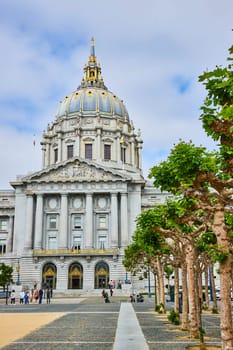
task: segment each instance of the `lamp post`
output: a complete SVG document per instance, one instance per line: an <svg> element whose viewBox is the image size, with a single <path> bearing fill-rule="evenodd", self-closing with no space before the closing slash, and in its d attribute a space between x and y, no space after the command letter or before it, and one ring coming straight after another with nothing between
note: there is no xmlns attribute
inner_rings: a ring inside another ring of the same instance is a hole
<svg viewBox="0 0 233 350"><path fill-rule="evenodd" d="M16 285L20 285L20 263L18 258L17 260L16 270L17 274L17 280Z"/></svg>
<svg viewBox="0 0 233 350"><path fill-rule="evenodd" d="M5 300L7 306L8 304L8 298L9 288L9 284L7 281L6 288L6 292L5 297L6 299Z"/></svg>
<svg viewBox="0 0 233 350"><path fill-rule="evenodd" d="M151 298L151 292L150 277L150 267L148 263L148 270L147 274L148 280L148 298Z"/></svg>

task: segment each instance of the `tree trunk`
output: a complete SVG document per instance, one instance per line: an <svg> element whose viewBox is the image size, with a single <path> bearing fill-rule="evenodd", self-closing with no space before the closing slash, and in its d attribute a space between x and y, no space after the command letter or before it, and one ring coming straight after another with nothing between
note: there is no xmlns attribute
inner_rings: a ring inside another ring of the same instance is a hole
<svg viewBox="0 0 233 350"><path fill-rule="evenodd" d="M174 310L177 312L179 312L179 270L177 266L175 266L174 269L174 302L175 300L174 306Z"/></svg>
<svg viewBox="0 0 233 350"><path fill-rule="evenodd" d="M195 253L194 248L192 244L188 243L185 250L186 255L187 269L188 273L189 299L189 304L190 326L190 334L192 338L198 338L199 334L197 318L197 311L196 298L195 273L194 269L195 261Z"/></svg>
<svg viewBox="0 0 233 350"><path fill-rule="evenodd" d="M159 258L157 259L158 275L158 281L159 297L159 304L163 304L165 308L165 306L164 285L164 272L163 265L161 263Z"/></svg>
<svg viewBox="0 0 233 350"><path fill-rule="evenodd" d="M230 240L225 228L224 221L224 210L215 211L213 229L216 235L218 245L222 253L226 254L226 258L219 262L221 297L221 303L220 326L221 330L222 350L228 350L233 349L233 341L232 318L232 312L230 292L231 288L231 268L232 258L230 252Z"/></svg>
<svg viewBox="0 0 233 350"><path fill-rule="evenodd" d="M216 290L214 274L213 264L211 261L209 264L209 269L211 285L212 291L213 305L213 309L217 311L218 309L217 301L216 296Z"/></svg>
<svg viewBox="0 0 233 350"><path fill-rule="evenodd" d="M187 265L185 261L182 265L182 291L183 295L182 306L182 324L181 326L182 330L187 331L189 327L189 320L188 315L189 317L188 302L188 295L187 276Z"/></svg>
<svg viewBox="0 0 233 350"><path fill-rule="evenodd" d="M206 262L205 267L204 273L205 283L205 294L204 292L205 298L204 303L208 311L209 309L210 311L210 305L209 298L208 287L209 283L208 276L208 265Z"/></svg>

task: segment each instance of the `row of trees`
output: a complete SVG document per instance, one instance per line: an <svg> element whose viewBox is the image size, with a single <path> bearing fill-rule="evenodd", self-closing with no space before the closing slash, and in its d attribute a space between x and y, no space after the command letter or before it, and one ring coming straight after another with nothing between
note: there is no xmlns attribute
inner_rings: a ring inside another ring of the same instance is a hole
<svg viewBox="0 0 233 350"><path fill-rule="evenodd" d="M158 278L158 302L164 304L163 270L165 265L174 266L176 293L175 298L177 307L179 285L178 276L181 268L183 299L183 306L182 329L190 329L191 335L195 337L200 336L201 323L202 275L204 271L207 280L208 270L213 272L213 263L218 262L221 292L221 337L223 350L233 349L233 338L231 297L233 233L233 89L233 71L232 61L233 47L230 47L227 67L217 66L210 72L206 71L199 77L199 81L204 84L207 91L207 96L201 108L200 120L208 136L218 143L217 151L213 152L208 151L202 146L197 147L191 142L180 141L171 151L167 159L151 169L149 176L153 179L154 186L174 194L174 199L147 211L142 212L137 219L137 225L132 244L126 249L124 263L128 271L135 272L147 263ZM208 297L208 279L205 292ZM215 299L213 308L217 308Z"/></svg>

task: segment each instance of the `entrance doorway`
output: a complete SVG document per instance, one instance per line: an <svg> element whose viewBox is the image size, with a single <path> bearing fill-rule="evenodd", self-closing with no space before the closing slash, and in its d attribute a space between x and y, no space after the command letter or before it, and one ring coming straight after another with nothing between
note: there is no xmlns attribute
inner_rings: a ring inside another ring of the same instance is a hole
<svg viewBox="0 0 233 350"><path fill-rule="evenodd" d="M52 263L48 263L44 265L42 275L42 286L43 284L44 288L48 288L55 289L56 287L57 274L57 270L56 266Z"/></svg>
<svg viewBox="0 0 233 350"><path fill-rule="evenodd" d="M95 289L101 289L108 288L109 278L109 268L108 264L103 261L97 263L95 269Z"/></svg>
<svg viewBox="0 0 233 350"><path fill-rule="evenodd" d="M82 289L83 287L83 270L82 265L77 262L72 264L71 264L69 268L68 288L69 289Z"/></svg>

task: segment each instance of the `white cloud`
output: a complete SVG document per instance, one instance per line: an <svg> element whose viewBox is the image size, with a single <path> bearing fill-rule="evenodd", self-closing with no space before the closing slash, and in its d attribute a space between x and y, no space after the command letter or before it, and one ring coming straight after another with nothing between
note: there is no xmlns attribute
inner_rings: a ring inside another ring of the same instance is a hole
<svg viewBox="0 0 233 350"><path fill-rule="evenodd" d="M43 129L53 120L60 100L76 88L81 80L83 67L89 57L90 37L95 36L97 58L101 64L103 77L108 88L124 100L136 129L141 128L144 145L144 174L147 175L148 169L168 153L170 148L180 139L191 140L197 145L202 144L212 149L213 143L205 134L199 121L200 107L205 95L204 88L197 82L198 76L207 68L212 69L217 64L224 64L232 41L232 20L233 4L232 0L224 0L220 3L216 0L197 0L192 2L183 0L170 1L146 0L142 2L133 2L106 0L84 2L75 0L63 2L40 0L10 0L1 5L0 22L0 41L1 49L0 62L1 72L0 97L0 132L1 140L0 157L2 165L0 175L0 189L9 187L8 182L15 179L16 175L40 168L40 150L39 143ZM36 134L38 140L36 150L32 146L32 134ZM181 85L188 83L188 89L180 91Z"/></svg>

